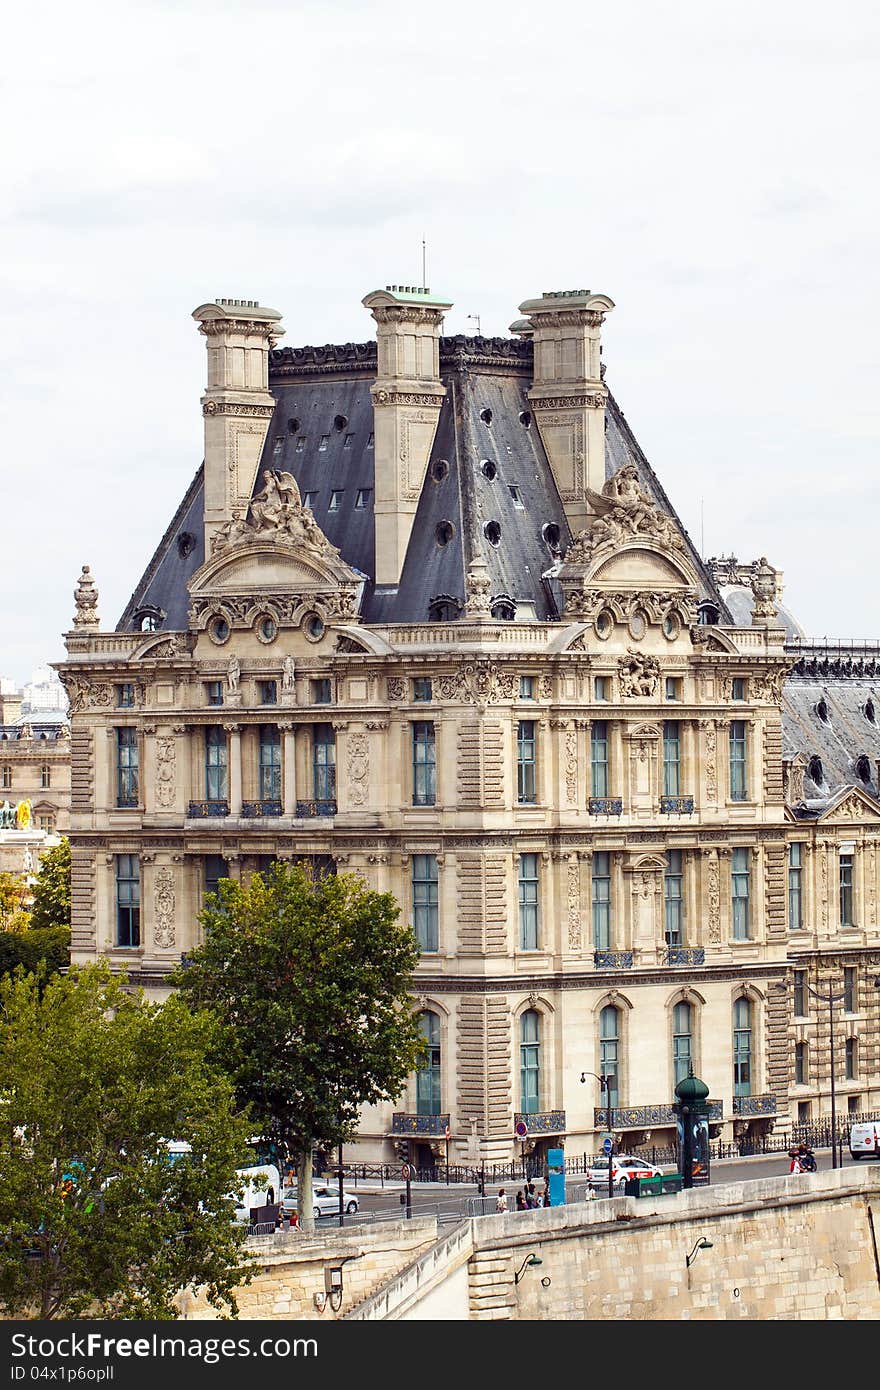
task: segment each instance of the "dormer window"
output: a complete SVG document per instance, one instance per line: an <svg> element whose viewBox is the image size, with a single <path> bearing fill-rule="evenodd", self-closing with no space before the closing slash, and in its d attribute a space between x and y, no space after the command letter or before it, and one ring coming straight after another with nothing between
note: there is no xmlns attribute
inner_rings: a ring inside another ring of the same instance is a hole
<svg viewBox="0 0 880 1390"><path fill-rule="evenodd" d="M855 770L858 777L865 783L871 782L871 765L868 757L864 755L860 755L855 761Z"/></svg>
<svg viewBox="0 0 880 1390"><path fill-rule="evenodd" d="M457 621L461 611L461 603L456 599L447 595L440 595L430 601L429 608L429 620L437 622Z"/></svg>
<svg viewBox="0 0 880 1390"><path fill-rule="evenodd" d="M162 609L151 606L145 606L135 611L134 620L135 630L143 632L153 632L160 628L165 615Z"/></svg>
<svg viewBox="0 0 880 1390"><path fill-rule="evenodd" d="M823 696L817 703L815 707L815 711L820 721L824 724L830 724L830 718L828 706L826 701Z"/></svg>
<svg viewBox="0 0 880 1390"><path fill-rule="evenodd" d="M708 602L704 602L699 605L698 612L698 621L699 625L717 625L720 617L720 612L718 608L715 604Z"/></svg>
<svg viewBox="0 0 880 1390"><path fill-rule="evenodd" d="M876 717L875 706L873 700L869 698L864 707L864 714L869 723L876 724Z"/></svg>
<svg viewBox="0 0 880 1390"><path fill-rule="evenodd" d="M492 617L499 621L515 621L516 617L516 606L513 600L507 595L501 595L491 600L490 609Z"/></svg>
<svg viewBox="0 0 880 1390"><path fill-rule="evenodd" d="M824 772L821 759L817 756L813 756L809 761L808 768L808 775L813 782L818 786L824 785Z"/></svg>

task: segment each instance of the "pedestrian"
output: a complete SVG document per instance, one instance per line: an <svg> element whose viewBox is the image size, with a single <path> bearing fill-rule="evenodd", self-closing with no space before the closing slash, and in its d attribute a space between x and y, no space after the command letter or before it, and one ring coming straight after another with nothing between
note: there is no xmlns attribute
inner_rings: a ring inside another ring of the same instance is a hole
<svg viewBox="0 0 880 1390"><path fill-rule="evenodd" d="M790 1168L790 1174L801 1174L804 1170L801 1161L801 1157L796 1149L792 1149L789 1155L791 1159Z"/></svg>
<svg viewBox="0 0 880 1390"><path fill-rule="evenodd" d="M505 1213L509 1210L505 1189L501 1188L496 1199L496 1212L501 1213Z"/></svg>
<svg viewBox="0 0 880 1390"><path fill-rule="evenodd" d="M595 1200L597 1196L596 1192L591 1182L588 1183L586 1191L584 1195L585 1200Z"/></svg>
<svg viewBox="0 0 880 1390"><path fill-rule="evenodd" d="M525 1194L526 1209L535 1209L538 1205L533 1183L529 1182L526 1187Z"/></svg>
<svg viewBox="0 0 880 1390"><path fill-rule="evenodd" d="M516 1211L526 1210L527 1205L524 1196L523 1192L521 1189L517 1191L515 1202L516 1202Z"/></svg>
<svg viewBox="0 0 880 1390"><path fill-rule="evenodd" d="M550 1207L551 1203L549 1189L546 1185L541 1199L539 1199L543 1207Z"/></svg>

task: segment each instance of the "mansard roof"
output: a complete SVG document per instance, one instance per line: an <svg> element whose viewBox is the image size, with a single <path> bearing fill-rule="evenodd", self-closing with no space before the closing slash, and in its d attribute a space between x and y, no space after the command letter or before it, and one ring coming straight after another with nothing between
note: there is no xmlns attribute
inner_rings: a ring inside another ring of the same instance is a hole
<svg viewBox="0 0 880 1390"><path fill-rule="evenodd" d="M785 651L796 662L784 686L783 715L783 757L790 761L799 755L805 768L804 783L805 810L812 816L824 814L845 787L854 787L880 801L878 765L880 758L880 642L833 642L813 643L801 641L788 643Z"/></svg>
<svg viewBox="0 0 880 1390"><path fill-rule="evenodd" d="M457 336L440 339L440 377L447 391L399 585L389 588L375 587L373 503L374 472L372 384L377 374L377 342L276 349L270 353L269 385L276 402L253 490L258 491L264 467L291 471L322 530L347 563L366 577L361 620L374 623L427 621L432 600L443 597L464 603L466 567L479 555L487 562L492 596L514 601L520 618L555 619L559 590L546 576L571 539L565 514L528 400L533 371L533 345L529 340ZM180 630L187 626L187 582L204 560L203 477L199 469L120 620L119 629L137 629L144 611L154 614L164 628ZM642 489L678 522L675 511L612 396L606 411L606 478L628 463L636 467ZM698 576L700 597L717 605L722 622L730 616L705 566L685 533L688 552Z"/></svg>

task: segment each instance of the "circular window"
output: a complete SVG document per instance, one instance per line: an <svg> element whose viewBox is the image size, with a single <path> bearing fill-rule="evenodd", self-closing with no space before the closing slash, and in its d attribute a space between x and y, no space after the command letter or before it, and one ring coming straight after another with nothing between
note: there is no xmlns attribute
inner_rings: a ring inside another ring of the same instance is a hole
<svg viewBox="0 0 880 1390"><path fill-rule="evenodd" d="M631 637L635 640L639 640L643 639L647 631L647 621L644 613L640 610L635 610L629 619L628 628Z"/></svg>
<svg viewBox="0 0 880 1390"><path fill-rule="evenodd" d="M230 627L228 622L223 616L216 616L210 623L208 627L208 632L212 641L219 645L224 643L228 640L230 633Z"/></svg>
<svg viewBox="0 0 880 1390"><path fill-rule="evenodd" d="M498 522L493 520L486 523L483 528L484 534L492 546L499 547L501 538L501 528Z"/></svg>
<svg viewBox="0 0 880 1390"><path fill-rule="evenodd" d="M519 413L519 421L525 430L531 427L532 420L531 412L525 410Z"/></svg>
<svg viewBox="0 0 880 1390"><path fill-rule="evenodd" d="M497 467L493 461L486 459L481 461L480 468L482 474L490 481L494 480L497 475Z"/></svg>
<svg viewBox="0 0 880 1390"><path fill-rule="evenodd" d="M480 410L480 418L487 426L491 424L493 416L492 410L487 407Z"/></svg>
<svg viewBox="0 0 880 1390"><path fill-rule="evenodd" d="M677 613L671 612L666 614L663 620L662 628L664 636L671 641L677 638L681 630L681 623Z"/></svg>
<svg viewBox="0 0 880 1390"><path fill-rule="evenodd" d="M558 548L560 540L560 527L554 523L547 523L542 528L542 537L547 545L554 550Z"/></svg>
<svg viewBox="0 0 880 1390"><path fill-rule="evenodd" d="M306 637L310 640L314 642L320 641L324 634L325 630L325 625L320 616L316 613L311 613L306 616L303 625Z"/></svg>
<svg viewBox="0 0 880 1390"><path fill-rule="evenodd" d="M336 430L342 432L348 423L347 417L341 414L337 414L334 418L334 426Z"/></svg>
<svg viewBox="0 0 880 1390"><path fill-rule="evenodd" d="M182 558L187 557L195 548L196 540L194 535L187 531L182 531L177 538L177 546L179 554Z"/></svg>
<svg viewBox="0 0 880 1390"><path fill-rule="evenodd" d="M446 478L449 472L449 463L444 459L437 459L432 463L430 472L433 481L440 482Z"/></svg>
<svg viewBox="0 0 880 1390"><path fill-rule="evenodd" d="M442 547L447 545L454 535L454 527L448 520L438 523L435 529L435 539L437 544Z"/></svg>
<svg viewBox="0 0 880 1390"><path fill-rule="evenodd" d="M265 643L271 643L277 635L277 625L274 619L268 615L261 615L257 621L256 629L258 638Z"/></svg>
<svg viewBox="0 0 880 1390"><path fill-rule="evenodd" d="M607 640L612 634L614 627L614 619L609 610L603 609L597 616L595 622L595 630L598 637L603 640Z"/></svg>

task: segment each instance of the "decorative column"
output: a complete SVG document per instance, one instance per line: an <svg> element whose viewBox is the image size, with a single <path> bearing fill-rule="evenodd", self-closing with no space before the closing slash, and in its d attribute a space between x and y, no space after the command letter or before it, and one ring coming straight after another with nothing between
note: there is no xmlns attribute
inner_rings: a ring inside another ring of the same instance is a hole
<svg viewBox="0 0 880 1390"><path fill-rule="evenodd" d="M229 815L235 817L240 817L242 812L242 780L241 757L241 726L236 723L224 723L223 727L229 736Z"/></svg>
<svg viewBox="0 0 880 1390"><path fill-rule="evenodd" d="M283 736L283 813L285 817L294 818L296 811L296 726L290 721L281 721L279 727Z"/></svg>

